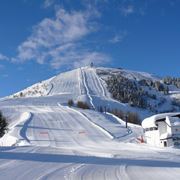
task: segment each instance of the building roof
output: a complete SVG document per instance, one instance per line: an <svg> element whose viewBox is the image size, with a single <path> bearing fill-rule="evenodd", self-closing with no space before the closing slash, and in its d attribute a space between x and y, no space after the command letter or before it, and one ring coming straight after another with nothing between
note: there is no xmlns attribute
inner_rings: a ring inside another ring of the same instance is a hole
<svg viewBox="0 0 180 180"><path fill-rule="evenodd" d="M164 122L167 118L165 117L174 117L170 119L172 120L169 119L171 118L168 118L167 122L169 126L173 126L174 124L174 126L178 124L179 127L180 123L180 112L176 112L178 113L166 113L154 115L143 120L142 123L142 127L144 128L157 127L156 122L159 121L164 120ZM178 118L175 118L176 117Z"/></svg>

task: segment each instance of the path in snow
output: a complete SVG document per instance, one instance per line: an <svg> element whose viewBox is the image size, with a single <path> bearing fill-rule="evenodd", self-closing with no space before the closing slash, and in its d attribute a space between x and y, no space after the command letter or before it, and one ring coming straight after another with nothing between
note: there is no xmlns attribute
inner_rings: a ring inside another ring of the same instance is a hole
<svg viewBox="0 0 180 180"><path fill-rule="evenodd" d="M100 157L80 155L71 153L62 149L59 150L47 147L41 148L34 147L6 148L0 148L0 156L1 154L0 163L0 179L16 179L20 180L25 179L54 179L77 180L81 179L86 180L99 179L97 180L112 179L110 180L127 179L149 180L153 179L157 180L161 179L166 180L172 179L173 180L178 180L180 177L179 166L180 168L180 157L179 159L180 151L177 155L167 154L157 154L152 151L145 149L137 151L137 149L124 150L118 146L116 148L116 153L119 152L119 156L115 157ZM107 145L106 149L110 148ZM177 154L177 151L173 152Z"/></svg>
<svg viewBox="0 0 180 180"><path fill-rule="evenodd" d="M22 180L41 179L90 180L95 179L102 180L106 179L141 180L147 179L148 180L175 180L180 179L180 151L172 148L160 149L141 144L134 143L136 138L142 133L142 129L138 126L129 124L133 132L128 134L123 121L110 114L99 113L94 111L88 110L73 109L60 105L58 107L57 103L66 104L68 98L83 96L87 96L92 106L97 107L109 103L109 106L117 107L117 103L110 98L106 89L102 81L96 74L95 69L91 68L83 68L58 76L51 81L53 85L48 97L28 98L1 101L1 108L10 119L10 130L5 139L7 141L12 140L14 144L21 146L19 147L15 146L11 147L0 147L0 179L15 179Z"/></svg>
<svg viewBox="0 0 180 180"><path fill-rule="evenodd" d="M16 138L21 138L17 141L27 141L28 145L29 144L40 146L65 147L88 146L88 143L93 144L101 143L101 142L110 140L109 134L104 130L104 131L94 123L89 120L79 112L63 106L47 107L30 106L28 107L24 107L24 111L31 113L31 115L26 121L21 123L14 127L14 131L19 133Z"/></svg>

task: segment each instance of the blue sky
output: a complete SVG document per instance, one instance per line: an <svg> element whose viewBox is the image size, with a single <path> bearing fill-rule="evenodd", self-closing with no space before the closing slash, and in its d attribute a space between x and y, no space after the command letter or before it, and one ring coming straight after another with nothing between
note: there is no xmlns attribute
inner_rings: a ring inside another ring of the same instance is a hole
<svg viewBox="0 0 180 180"><path fill-rule="evenodd" d="M97 66L121 67L129 69L149 72L161 76L172 75L170 76L180 77L180 25L179 21L180 17L180 0L82 0L1 0L0 5L0 72L1 70L0 80L1 88L0 93L0 97L8 95L20 90L41 80L46 79L60 72L68 70L77 67L87 65L93 60Z"/></svg>

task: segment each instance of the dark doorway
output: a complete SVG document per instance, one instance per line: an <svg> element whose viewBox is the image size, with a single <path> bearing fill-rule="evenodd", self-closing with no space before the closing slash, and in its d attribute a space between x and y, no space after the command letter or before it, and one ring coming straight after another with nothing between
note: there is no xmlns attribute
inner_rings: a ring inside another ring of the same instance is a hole
<svg viewBox="0 0 180 180"><path fill-rule="evenodd" d="M164 141L164 147L167 147L167 141Z"/></svg>

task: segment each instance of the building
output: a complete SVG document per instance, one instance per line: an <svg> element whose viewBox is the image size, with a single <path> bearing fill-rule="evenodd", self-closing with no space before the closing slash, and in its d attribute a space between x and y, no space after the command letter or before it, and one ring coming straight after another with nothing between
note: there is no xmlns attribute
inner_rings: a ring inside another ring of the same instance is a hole
<svg viewBox="0 0 180 180"><path fill-rule="evenodd" d="M180 146L180 112L178 113L167 113L155 115L145 119L142 122L142 126L144 130L145 135L145 139L148 145L149 144L155 146L161 147L174 146Z"/></svg>

